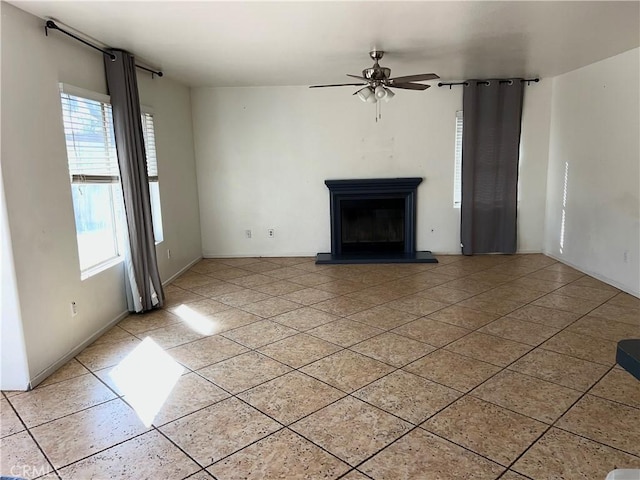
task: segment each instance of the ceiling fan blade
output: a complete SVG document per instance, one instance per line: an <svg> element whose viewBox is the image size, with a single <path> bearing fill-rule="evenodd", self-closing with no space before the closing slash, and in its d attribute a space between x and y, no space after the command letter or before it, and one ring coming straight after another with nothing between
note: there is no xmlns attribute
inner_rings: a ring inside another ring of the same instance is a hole
<svg viewBox="0 0 640 480"><path fill-rule="evenodd" d="M319 88L330 87L349 86L362 86L367 85L364 83L348 83L344 84L339 84L319 85L314 85L308 87L310 88Z"/></svg>
<svg viewBox="0 0 640 480"><path fill-rule="evenodd" d="M420 74L405 76L397 77L389 79L392 82L404 83L409 82L421 81L425 81L439 79L440 77L432 72L427 74Z"/></svg>
<svg viewBox="0 0 640 480"><path fill-rule="evenodd" d="M393 83L393 84L386 85L391 88L396 88L414 90L425 90L431 87L429 86L431 85L426 85L414 83Z"/></svg>
<svg viewBox="0 0 640 480"><path fill-rule="evenodd" d="M346 74L349 77L356 78L365 81L365 82L368 81L365 77L359 76L358 75Z"/></svg>

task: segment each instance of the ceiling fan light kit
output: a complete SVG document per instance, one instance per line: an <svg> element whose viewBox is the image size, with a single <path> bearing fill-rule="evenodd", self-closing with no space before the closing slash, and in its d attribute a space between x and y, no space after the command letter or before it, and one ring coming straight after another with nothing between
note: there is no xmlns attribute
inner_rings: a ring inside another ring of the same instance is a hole
<svg viewBox="0 0 640 480"><path fill-rule="evenodd" d="M364 102L367 102L370 97L374 96L374 92L372 91L370 87L366 87L356 92L357 96Z"/></svg>
<svg viewBox="0 0 640 480"><path fill-rule="evenodd" d="M391 90L386 88L381 85L379 85L373 89L370 87L366 87L356 92L356 95L364 102L371 103L375 103L380 100L384 100L387 102L392 99L395 95Z"/></svg>
<svg viewBox="0 0 640 480"><path fill-rule="evenodd" d="M349 77L359 79L361 83L318 85L309 86L312 88L333 87L340 86L359 86L364 87L354 93L364 102L369 103L378 103L378 99L387 102L395 96L391 89L395 88L411 90L425 90L431 86L416 82L439 79L440 77L433 73L413 75L391 78L391 69L379 66L379 60L383 58L384 52L379 50L374 50L368 53L374 61L374 66L362 70L362 76L347 74ZM376 121L380 118L379 105L377 107Z"/></svg>

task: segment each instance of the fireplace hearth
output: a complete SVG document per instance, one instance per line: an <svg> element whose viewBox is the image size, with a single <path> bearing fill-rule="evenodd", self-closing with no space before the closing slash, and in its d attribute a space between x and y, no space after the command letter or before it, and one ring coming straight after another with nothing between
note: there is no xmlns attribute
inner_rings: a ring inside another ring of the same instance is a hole
<svg viewBox="0 0 640 480"><path fill-rule="evenodd" d="M415 250L416 223L416 198L418 185L423 181L421 177L410 178L363 179L343 180L325 180L330 193L331 253L319 253L315 262L319 264L352 263L437 263L431 252Z"/></svg>

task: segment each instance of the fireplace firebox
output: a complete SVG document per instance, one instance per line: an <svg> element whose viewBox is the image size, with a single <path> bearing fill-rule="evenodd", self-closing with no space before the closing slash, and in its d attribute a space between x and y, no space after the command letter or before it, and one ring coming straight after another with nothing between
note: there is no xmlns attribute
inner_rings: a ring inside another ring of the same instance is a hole
<svg viewBox="0 0 640 480"><path fill-rule="evenodd" d="M381 198L379 199L346 199L341 202L340 215L341 231L340 248L342 253L353 253L404 252L405 199L399 198Z"/></svg>
<svg viewBox="0 0 640 480"><path fill-rule="evenodd" d="M415 247L416 225L416 197L418 185L422 182L422 177L408 178L329 180L324 181L330 192L331 253L319 253L316 260L317 264L330 263L402 263L406 262L437 263L431 252L425 251L417 252Z"/></svg>

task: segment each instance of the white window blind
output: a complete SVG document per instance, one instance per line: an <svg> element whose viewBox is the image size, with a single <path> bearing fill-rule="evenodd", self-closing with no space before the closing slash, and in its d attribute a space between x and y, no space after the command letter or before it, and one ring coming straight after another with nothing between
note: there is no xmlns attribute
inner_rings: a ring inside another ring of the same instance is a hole
<svg viewBox="0 0 640 480"><path fill-rule="evenodd" d="M69 170L73 183L89 182L94 183L115 183L119 181L119 171L113 129L111 106L107 103L68 94L63 92L61 96L65 136L68 158Z"/></svg>
<svg viewBox="0 0 640 480"><path fill-rule="evenodd" d="M462 147L463 125L463 111L456 111L455 136L454 165L454 189L453 201L454 207L459 208L461 205L461 199L462 195L461 191L462 177Z"/></svg>
<svg viewBox="0 0 640 480"><path fill-rule="evenodd" d="M158 174L155 139L153 117L150 113L142 113L142 124L144 141L145 145L147 165L147 169L150 182L158 181Z"/></svg>
<svg viewBox="0 0 640 480"><path fill-rule="evenodd" d="M75 216L79 255L82 278L90 276L87 272L99 271L99 266L119 255L118 232L124 220L118 161L113 124L112 110L109 97L66 84L60 84L63 119ZM151 109L143 108L142 119L143 138L145 145L154 234L157 243L163 240L162 221L153 117Z"/></svg>
<svg viewBox="0 0 640 480"><path fill-rule="evenodd" d="M120 248L118 236L118 225L122 216L122 198L111 108L107 99L74 95L63 87L61 97L64 130L75 219L78 248L78 255L82 280L111 265L118 260Z"/></svg>
<svg viewBox="0 0 640 480"><path fill-rule="evenodd" d="M153 228L156 244L163 241L162 214L161 210L158 171L156 151L153 115L143 111L142 116L142 127L146 153L147 167L152 215Z"/></svg>

